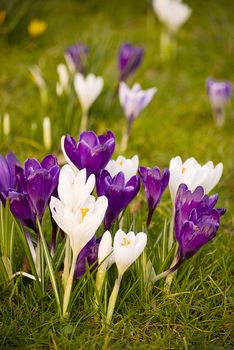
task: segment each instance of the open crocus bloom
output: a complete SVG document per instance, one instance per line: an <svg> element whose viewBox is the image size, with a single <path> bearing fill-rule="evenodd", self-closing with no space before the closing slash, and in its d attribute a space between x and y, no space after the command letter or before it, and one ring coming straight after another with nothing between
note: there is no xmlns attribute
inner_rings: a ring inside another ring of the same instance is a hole
<svg viewBox="0 0 234 350"><path fill-rule="evenodd" d="M225 209L220 209L214 208L218 199L218 195L214 195L210 197L204 193L204 189L200 186L196 188L192 193L185 184L181 184L177 192L175 205L176 209L175 216L175 226L176 236L179 246L177 256L179 265L183 261L193 256L202 246L215 237L220 223L220 216L225 213Z"/></svg>
<svg viewBox="0 0 234 350"><path fill-rule="evenodd" d="M118 269L119 275L123 275L123 274L130 266L141 254L145 248L147 241L147 236L145 233L141 232L136 235L132 232L126 233L120 229L116 233L114 239L114 260L116 264Z"/></svg>
<svg viewBox="0 0 234 350"><path fill-rule="evenodd" d="M76 73L78 74L75 74L74 83L75 90L79 99L82 109L83 113L88 113L88 111L91 106L97 98L103 89L104 81L102 77L97 77L93 74L89 74L86 78L80 73Z"/></svg>
<svg viewBox="0 0 234 350"><path fill-rule="evenodd" d="M153 97L157 90L156 88L151 88L147 90L142 90L140 85L138 84L134 84L131 90L125 82L121 82L119 88L119 97L120 103L128 120L132 122L151 101Z"/></svg>
<svg viewBox="0 0 234 350"><path fill-rule="evenodd" d="M220 179L223 171L223 164L221 163L215 166L212 161L208 161L207 163L202 166L192 157L188 159L183 163L180 156L171 159L169 168L170 174L169 187L171 195L172 200L174 203L175 199L176 193L180 184L185 183L192 192L197 186L201 186L204 188L204 192L208 193L216 186Z"/></svg>
<svg viewBox="0 0 234 350"><path fill-rule="evenodd" d="M110 160L105 169L108 171L111 176L112 177L116 176L120 171L124 174L126 182L130 180L131 177L136 175L138 170L139 160L138 156L136 155L130 159L126 159L126 158L122 156L118 156L116 160Z"/></svg>
<svg viewBox="0 0 234 350"><path fill-rule="evenodd" d="M80 134L79 142L76 142L74 138L69 135L63 136L61 140L61 146L64 156L66 160L71 166L74 170L86 168L88 175L93 174L98 174L107 164L111 158L114 151L115 145L115 139L113 133L109 130L106 135L97 135L92 131L85 131Z"/></svg>
<svg viewBox="0 0 234 350"><path fill-rule="evenodd" d="M170 32L176 32L187 20L190 16L192 11L191 10L187 5L181 2L181 0L153 0L153 7L156 14L161 22L167 27Z"/></svg>
<svg viewBox="0 0 234 350"><path fill-rule="evenodd" d="M144 55L144 51L142 47L134 47L130 44L129 43L125 43L120 47L118 60L119 72L119 77L120 81L124 81L125 80L131 75L134 73L141 63Z"/></svg>
<svg viewBox="0 0 234 350"><path fill-rule="evenodd" d="M91 239L100 225L104 217L108 205L107 198L103 196L98 198L97 201L90 193L92 192L95 182L94 174L92 175L86 180L86 170L84 169L75 173L69 165L65 165L61 171L61 175L59 178L59 182L58 191L59 199L55 197L51 197L50 208L54 219L58 226L69 236L72 250L74 255L78 255L81 250Z"/></svg>

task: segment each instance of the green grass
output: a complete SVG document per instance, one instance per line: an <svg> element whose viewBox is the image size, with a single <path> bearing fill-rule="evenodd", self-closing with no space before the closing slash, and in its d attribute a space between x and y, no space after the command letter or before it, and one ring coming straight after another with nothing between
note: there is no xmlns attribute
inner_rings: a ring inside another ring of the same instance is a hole
<svg viewBox="0 0 234 350"><path fill-rule="evenodd" d="M0 97L1 103L0 114L8 111L12 118L12 133L9 140L0 139L1 154L12 149L22 161L28 156L43 157L42 148L34 147L31 140L42 143L41 122L45 112L53 120L53 151L58 152L60 138L67 130L61 129L62 112L55 94L56 64L63 62L63 49L80 39L90 45L89 70L104 77L105 89L90 111L90 127L100 133L112 128L119 142L125 121L117 98L114 94L117 76L116 57L120 44L125 41L143 45L146 51L143 64L131 80L140 82L144 88L155 86L159 89L153 101L134 124L127 155L139 154L141 165L166 167L173 156L180 155L184 159L193 156L202 163L212 159L216 163L222 161L224 165L224 174L216 189L220 196L219 204L227 208L227 213L224 217L216 239L181 267L169 292L164 287L163 280L156 283L151 293L147 295L137 274L136 266L124 276L113 324L108 331L103 329L99 317L92 312L92 286L86 287L78 299L70 321L61 321L56 318L56 306L49 294L42 297L36 295L31 283L18 279L14 289L1 287L0 301L0 345L2 349L20 348L25 349L153 349L232 349L234 342L234 291L233 284L234 266L233 262L234 246L233 228L234 220L234 137L233 103L228 106L225 127L219 130L214 125L205 90L205 79L210 76L221 79L234 81L233 69L234 41L234 3L227 0L218 1L186 0L193 10L191 18L179 33L177 58L168 65L162 63L159 56L160 26L154 15L150 1L116 1L61 1L49 0L45 2L33 1L30 10L13 33L0 38ZM153 246L163 227L164 218L169 219L170 194L166 193L162 202L155 214L149 237L148 252L154 260L155 267L159 268ZM39 64L49 87L50 98L47 110L42 111L37 90L29 77L29 65ZM36 40L29 39L26 29L28 18L35 17L48 21L48 31ZM142 192L139 198L142 209L137 213L136 229L140 230L147 214ZM80 110L76 105L73 121L73 134L78 134ZM21 264L23 256L17 251L17 265ZM36 122L38 126L36 132L31 130L31 122Z"/></svg>

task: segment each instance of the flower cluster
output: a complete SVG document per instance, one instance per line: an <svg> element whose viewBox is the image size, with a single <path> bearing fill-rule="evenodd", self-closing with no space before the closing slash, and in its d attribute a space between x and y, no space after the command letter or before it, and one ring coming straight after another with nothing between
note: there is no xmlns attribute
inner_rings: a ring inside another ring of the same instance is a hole
<svg viewBox="0 0 234 350"><path fill-rule="evenodd" d="M128 225L128 234L122 230L122 225L128 224L124 214L130 202L138 195L142 183L148 207L148 216L146 222L149 231L151 221L162 196L168 185L171 193L173 208L172 220L174 221L175 235L178 245L175 265L152 279L152 283L174 271L187 259L192 257L202 246L215 237L220 224L220 217L225 213L225 209L216 209L218 194L208 197L207 193L217 184L221 176L223 168L221 163L214 167L213 163L209 162L202 166L192 157L183 162L179 156L172 159L169 168L161 170L156 166L152 168L139 165L139 159L137 155L127 159L123 156L112 159L115 148L115 135L110 131L102 135L97 135L92 131L85 131L80 134L78 142L68 134L62 137L61 144L66 163L60 170L56 157L48 154L41 162L33 158L27 159L23 168L12 152L5 157L0 156L0 197L3 205L9 202L11 212L23 226L21 238L25 235L27 250L31 255L32 275L24 272L15 273L35 279L44 286L43 255L45 258L59 310L64 317L69 316L74 279L81 279L87 272L96 274L96 287L95 308L101 303L103 286L106 280L108 270L116 263L118 274L109 301L106 317L107 324L111 321L121 281L125 272L141 254L146 246L148 235L144 232L134 233ZM56 256L59 243L65 239L65 254L62 269L63 300L61 308L61 304L52 263L52 256ZM52 228L51 254L42 230L43 218L48 205L50 209ZM35 231L37 240L32 237L30 229ZM60 240L56 235L57 230L61 231Z"/></svg>

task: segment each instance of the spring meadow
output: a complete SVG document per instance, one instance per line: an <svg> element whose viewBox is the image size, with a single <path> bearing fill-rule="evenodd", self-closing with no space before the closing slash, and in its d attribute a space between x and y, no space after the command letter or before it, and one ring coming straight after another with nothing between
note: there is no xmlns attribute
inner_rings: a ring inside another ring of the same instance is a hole
<svg viewBox="0 0 234 350"><path fill-rule="evenodd" d="M2 0L0 4L0 288L0 349L213 349L232 350L234 343L234 107L233 101L234 67L234 2L226 0L145 0L141 1L49 0Z"/></svg>

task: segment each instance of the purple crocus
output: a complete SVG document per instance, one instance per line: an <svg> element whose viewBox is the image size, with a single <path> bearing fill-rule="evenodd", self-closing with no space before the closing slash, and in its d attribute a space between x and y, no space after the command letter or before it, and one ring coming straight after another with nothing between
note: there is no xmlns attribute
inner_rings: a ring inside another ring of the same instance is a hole
<svg viewBox="0 0 234 350"><path fill-rule="evenodd" d="M119 80L122 81L126 80L128 77L134 73L141 63L143 59L144 53L144 51L142 47L134 47L129 43L125 43L120 47L118 59L119 73Z"/></svg>
<svg viewBox="0 0 234 350"><path fill-rule="evenodd" d="M0 199L5 206L5 204L8 193L10 190L14 190L16 187L16 173L15 171L16 165L20 166L20 165L15 155L11 152L7 154L5 158L4 157L0 155Z"/></svg>
<svg viewBox="0 0 234 350"><path fill-rule="evenodd" d="M52 155L47 155L40 164L36 159L32 158L27 159L24 165L24 170L20 167L16 167L18 188L17 191L9 191L10 205L12 212L21 222L24 226L28 226L34 229L35 227L36 215L41 222L45 210L51 196L56 190L58 184L59 172L59 168L56 157Z"/></svg>
<svg viewBox="0 0 234 350"><path fill-rule="evenodd" d="M169 169L166 168L161 171L158 167L151 168L147 167L139 167L139 173L142 183L144 187L146 197L148 204L148 211L147 226L149 226L152 218L153 213L157 206L160 201L162 195L168 184L169 180Z"/></svg>
<svg viewBox="0 0 234 350"><path fill-rule="evenodd" d="M220 217L225 213L225 209L219 209L215 208L218 198L217 194L210 196L204 194L204 189L200 186L196 188L192 193L185 184L181 184L177 192L175 204L175 228L176 236L179 246L177 254L177 266L181 264L186 259L191 257L205 244L215 237L220 224Z"/></svg>
<svg viewBox="0 0 234 350"><path fill-rule="evenodd" d="M109 130L106 135L102 135L98 136L92 131L85 131L80 134L80 137L78 143L69 135L63 136L61 142L64 155L68 163L74 168L74 166L79 169L86 168L88 177L91 174L99 174L102 169L104 169L107 164L111 158L114 151L115 145L115 139L113 133Z"/></svg>
<svg viewBox="0 0 234 350"><path fill-rule="evenodd" d="M85 65L88 53L88 47L81 42L77 42L77 43L67 48L65 52L65 57L68 65L72 73L76 72L77 71L83 73L85 68Z"/></svg>
<svg viewBox="0 0 234 350"><path fill-rule="evenodd" d="M140 177L136 176L131 177L130 180L125 183L125 179L124 174L120 172L112 178L108 171L104 169L98 177L97 176L96 187L98 196L106 196L108 200L108 206L104 220L105 229L109 229L118 217L122 210L128 206L128 205L138 193L140 188Z"/></svg>
<svg viewBox="0 0 234 350"><path fill-rule="evenodd" d="M96 239L95 235L85 246L81 251L78 258L74 275L74 278L78 279L82 277L86 271L86 265L88 264L92 271L97 267L98 251L99 246L101 238Z"/></svg>
<svg viewBox="0 0 234 350"><path fill-rule="evenodd" d="M218 126L222 126L224 124L225 118L225 108L226 104L232 95L233 91L233 87L232 83L227 81L225 82L219 82L209 78L206 82L206 86L207 92L212 109L214 118Z"/></svg>

